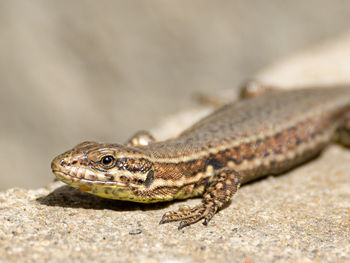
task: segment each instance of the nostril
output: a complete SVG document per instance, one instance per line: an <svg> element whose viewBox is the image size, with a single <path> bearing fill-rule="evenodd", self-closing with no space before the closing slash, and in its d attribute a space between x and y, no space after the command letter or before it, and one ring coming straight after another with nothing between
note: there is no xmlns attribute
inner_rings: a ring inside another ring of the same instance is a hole
<svg viewBox="0 0 350 263"><path fill-rule="evenodd" d="M123 182L129 182L129 178L127 176L123 175L120 176L120 181Z"/></svg>
<svg viewBox="0 0 350 263"><path fill-rule="evenodd" d="M61 160L60 165L62 166L66 166L66 162L63 160Z"/></svg>

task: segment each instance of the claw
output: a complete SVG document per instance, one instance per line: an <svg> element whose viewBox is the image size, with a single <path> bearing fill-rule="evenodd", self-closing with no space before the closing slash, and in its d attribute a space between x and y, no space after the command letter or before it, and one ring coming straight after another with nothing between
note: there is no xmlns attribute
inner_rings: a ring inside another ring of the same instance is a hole
<svg viewBox="0 0 350 263"><path fill-rule="evenodd" d="M209 222L212 218L213 217L208 218L210 217L206 217L203 222L203 225L207 226Z"/></svg>
<svg viewBox="0 0 350 263"><path fill-rule="evenodd" d="M185 225L184 225L183 221L181 221L178 227L178 230L180 230L184 228L185 227L187 226Z"/></svg>

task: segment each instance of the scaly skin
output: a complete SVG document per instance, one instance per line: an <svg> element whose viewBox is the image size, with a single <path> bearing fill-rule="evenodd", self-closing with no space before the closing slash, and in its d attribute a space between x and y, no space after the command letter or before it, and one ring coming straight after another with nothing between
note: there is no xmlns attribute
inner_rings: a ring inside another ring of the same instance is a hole
<svg viewBox="0 0 350 263"><path fill-rule="evenodd" d="M247 99L224 106L183 132L178 137L161 142L155 142L152 136L146 132L141 132L129 140L125 145L85 142L58 156L52 161L52 170L57 178L79 190L106 198L148 203L203 196L202 203L194 208L184 207L176 212L168 212L163 216L161 223L180 221L179 229L202 220L207 224L218 210L229 201L241 184L269 174L277 174L293 167L315 156L334 138L343 143L349 144L350 112L350 89L345 87L321 88L313 88L283 92L273 89L263 95Z"/></svg>

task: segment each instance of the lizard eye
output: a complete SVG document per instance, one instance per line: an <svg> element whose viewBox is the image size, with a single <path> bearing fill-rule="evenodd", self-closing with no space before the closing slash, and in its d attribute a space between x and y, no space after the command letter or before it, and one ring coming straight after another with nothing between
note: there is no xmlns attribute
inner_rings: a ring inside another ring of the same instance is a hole
<svg viewBox="0 0 350 263"><path fill-rule="evenodd" d="M113 156L107 155L108 156L104 156L101 160L102 164L106 166L110 166L114 163L115 159Z"/></svg>

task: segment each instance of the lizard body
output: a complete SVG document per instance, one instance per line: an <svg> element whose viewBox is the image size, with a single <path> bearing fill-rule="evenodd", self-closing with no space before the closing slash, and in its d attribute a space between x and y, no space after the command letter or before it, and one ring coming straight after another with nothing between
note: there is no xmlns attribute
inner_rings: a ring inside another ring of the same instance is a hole
<svg viewBox="0 0 350 263"><path fill-rule="evenodd" d="M245 183L270 174L278 174L308 160L316 155L333 140L350 146L350 87L330 87L283 91L272 90L256 97L242 100L224 106L198 122L174 138L160 142L155 142L152 136L146 132L140 132L125 145L85 142L58 156L52 161L52 169L57 178L83 192L88 192L106 198L148 203L202 196L202 203L194 208L184 207L175 212L168 212L163 216L161 223L180 221L179 229L204 219L205 225L223 205L229 201L241 184Z"/></svg>

